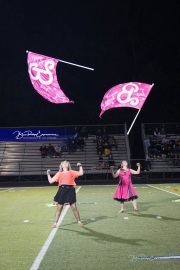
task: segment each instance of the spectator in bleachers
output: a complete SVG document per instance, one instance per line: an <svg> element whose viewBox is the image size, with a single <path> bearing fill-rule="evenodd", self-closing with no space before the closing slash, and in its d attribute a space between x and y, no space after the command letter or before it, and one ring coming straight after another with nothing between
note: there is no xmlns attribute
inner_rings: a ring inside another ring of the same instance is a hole
<svg viewBox="0 0 180 270"><path fill-rule="evenodd" d="M70 152L74 152L75 150L75 139L71 137L70 136L67 140L67 149L70 155Z"/></svg>
<svg viewBox="0 0 180 270"><path fill-rule="evenodd" d="M171 149L175 149L176 141L174 139L170 139L172 140L169 140L169 146Z"/></svg>
<svg viewBox="0 0 180 270"><path fill-rule="evenodd" d="M95 169L99 170L97 169L103 169L104 167L104 160L102 155L99 155L99 157L97 163L97 164L92 167L92 170Z"/></svg>
<svg viewBox="0 0 180 270"><path fill-rule="evenodd" d="M162 152L163 150L161 144L160 145L159 141L155 140L152 140L150 137L150 147L148 149L148 156L151 158L158 159L162 158Z"/></svg>
<svg viewBox="0 0 180 270"><path fill-rule="evenodd" d="M180 164L179 158L180 154L180 141L178 137L173 134L171 135L167 135L165 130L162 127L160 134L160 136L155 136L154 134L153 138L150 137L148 141L148 137L145 141L146 149L147 149L148 157L153 158L158 160L166 157L169 161L170 164L175 166L179 166ZM180 132L178 130L178 125L176 125L176 132ZM156 130L156 135L160 133L157 132L157 127ZM150 143L150 148L149 145L149 141Z"/></svg>
<svg viewBox="0 0 180 270"><path fill-rule="evenodd" d="M155 128L154 131L153 136L154 134L154 137L160 136L160 132L158 128Z"/></svg>
<svg viewBox="0 0 180 270"><path fill-rule="evenodd" d="M99 156L98 164L99 168L103 168L104 166L104 160L102 155Z"/></svg>
<svg viewBox="0 0 180 270"><path fill-rule="evenodd" d="M104 150L103 145L103 141L101 137L99 139L98 137L97 144L97 148L96 146L97 150L97 155L102 155Z"/></svg>
<svg viewBox="0 0 180 270"><path fill-rule="evenodd" d="M161 128L160 134L162 135L166 135L166 132L164 128Z"/></svg>
<svg viewBox="0 0 180 270"><path fill-rule="evenodd" d="M146 155L145 166L145 171L151 171L151 163L150 159L148 155Z"/></svg>
<svg viewBox="0 0 180 270"><path fill-rule="evenodd" d="M108 165L109 167L114 166L115 166L115 162L113 158L113 155L111 153L108 158Z"/></svg>
<svg viewBox="0 0 180 270"><path fill-rule="evenodd" d="M50 143L47 148L47 156L52 157L55 155L55 151L54 146Z"/></svg>
<svg viewBox="0 0 180 270"><path fill-rule="evenodd" d="M88 133L85 126L84 125L80 131L80 137L82 138L86 138L87 140L88 136Z"/></svg>
<svg viewBox="0 0 180 270"><path fill-rule="evenodd" d="M150 148L149 146L148 149L148 154L150 158L153 158L153 154L155 146L155 141L151 139L153 138L151 137L149 137Z"/></svg>
<svg viewBox="0 0 180 270"><path fill-rule="evenodd" d="M116 140L114 136L109 136L108 139L109 144L112 150L112 146L113 148L114 146L117 151L117 144Z"/></svg>
<svg viewBox="0 0 180 270"><path fill-rule="evenodd" d="M145 140L144 141L146 149L146 151L150 157L151 148L151 145L150 140L151 140L150 136L147 136Z"/></svg>
<svg viewBox="0 0 180 270"><path fill-rule="evenodd" d="M157 141L156 148L156 157L157 159L161 159L162 157L162 148L160 143L158 142Z"/></svg>
<svg viewBox="0 0 180 270"><path fill-rule="evenodd" d="M79 147L79 137L77 138L72 138L72 143L74 148L73 151L76 151Z"/></svg>
<svg viewBox="0 0 180 270"><path fill-rule="evenodd" d="M167 155L168 160L169 158L169 163L173 165L174 165L175 156L175 152L173 151L169 151Z"/></svg>
<svg viewBox="0 0 180 270"><path fill-rule="evenodd" d="M67 140L64 140L61 146L61 151L63 152L68 151Z"/></svg>
<svg viewBox="0 0 180 270"><path fill-rule="evenodd" d="M147 127L146 125L145 130L145 134L148 135L150 136L148 137L153 137L153 133L154 131L151 126Z"/></svg>
<svg viewBox="0 0 180 270"><path fill-rule="evenodd" d="M83 138L81 137L80 137L77 142L78 147L81 151L85 151L84 150L85 143Z"/></svg>
<svg viewBox="0 0 180 270"><path fill-rule="evenodd" d="M104 141L108 140L109 135L107 130L104 126L103 134L102 132L102 137Z"/></svg>
<svg viewBox="0 0 180 270"><path fill-rule="evenodd" d="M73 138L75 138L75 139L80 137L80 135L79 131L77 127L74 128L74 133Z"/></svg>
<svg viewBox="0 0 180 270"><path fill-rule="evenodd" d="M45 144L42 144L42 145L39 150L40 150L41 154L41 157L44 158L47 156L47 148Z"/></svg>
<svg viewBox="0 0 180 270"><path fill-rule="evenodd" d="M102 130L99 128L96 132L96 138L97 140L101 138L102 138L103 134Z"/></svg>
<svg viewBox="0 0 180 270"><path fill-rule="evenodd" d="M58 145L54 147L55 151L55 157L61 157L62 153L61 152L61 147L58 143Z"/></svg>
<svg viewBox="0 0 180 270"><path fill-rule="evenodd" d="M105 156L109 156L111 152L111 148L108 141L105 141L103 145L104 151L103 151L105 155Z"/></svg>

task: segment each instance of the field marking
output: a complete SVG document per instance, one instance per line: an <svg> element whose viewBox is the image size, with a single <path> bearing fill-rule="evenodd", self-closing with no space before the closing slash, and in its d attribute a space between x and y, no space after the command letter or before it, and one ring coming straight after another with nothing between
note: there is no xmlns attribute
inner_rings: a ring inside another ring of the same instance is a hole
<svg viewBox="0 0 180 270"><path fill-rule="evenodd" d="M89 204L87 205L91 204L92 205L93 204L94 205L98 203L96 202L80 202L76 204L82 205L81 204L86 205Z"/></svg>
<svg viewBox="0 0 180 270"><path fill-rule="evenodd" d="M148 184L148 186L162 191L172 194L178 196L180 196L180 194L177 194L163 189L153 186Z"/></svg>
<svg viewBox="0 0 180 270"><path fill-rule="evenodd" d="M157 219L162 219L162 217L160 216L156 216Z"/></svg>
<svg viewBox="0 0 180 270"><path fill-rule="evenodd" d="M180 255L172 255L170 256L132 256L132 260L133 262L136 261L134 262L139 261L148 261L163 260L180 260Z"/></svg>
<svg viewBox="0 0 180 270"><path fill-rule="evenodd" d="M53 229L52 230L50 234L42 248L39 253L30 269L31 270L37 270L39 268L40 264L44 257L54 237L58 229L58 228L63 220L70 206L71 205L67 205L59 219L57 225L57 227ZM77 189L76 193L80 190L81 186Z"/></svg>
<svg viewBox="0 0 180 270"><path fill-rule="evenodd" d="M8 188L10 189L6 189L0 190L0 192L7 192L14 189L15 188Z"/></svg>

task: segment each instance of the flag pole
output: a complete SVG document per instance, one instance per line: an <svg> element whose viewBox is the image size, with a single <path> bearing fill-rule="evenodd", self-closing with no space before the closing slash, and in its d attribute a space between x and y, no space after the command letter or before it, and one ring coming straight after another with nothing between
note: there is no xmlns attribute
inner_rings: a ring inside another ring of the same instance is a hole
<svg viewBox="0 0 180 270"><path fill-rule="evenodd" d="M127 133L128 136L129 134L131 129L135 121L141 110L140 108L134 119ZM151 90L154 85L154 83L153 83L151 88Z"/></svg>
<svg viewBox="0 0 180 270"><path fill-rule="evenodd" d="M94 71L94 70L95 69L91 68L84 66L76 64L69 62L68 62L58 59L59 61L64 63L72 65L83 68Z"/></svg>
<svg viewBox="0 0 180 270"><path fill-rule="evenodd" d="M127 133L128 136L129 134L131 129L137 117L141 110L140 108L134 119Z"/></svg>
<svg viewBox="0 0 180 270"><path fill-rule="evenodd" d="M61 62L72 65L86 69L94 71L94 70L95 69L91 68L84 66L76 64L69 62L63 60L57 59L58 60ZM26 50L26 54L27 53L30 51Z"/></svg>

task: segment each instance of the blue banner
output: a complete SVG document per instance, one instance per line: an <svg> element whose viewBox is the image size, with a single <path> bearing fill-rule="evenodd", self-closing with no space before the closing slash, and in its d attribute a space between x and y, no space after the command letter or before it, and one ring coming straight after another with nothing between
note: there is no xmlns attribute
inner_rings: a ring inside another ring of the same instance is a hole
<svg viewBox="0 0 180 270"><path fill-rule="evenodd" d="M29 128L0 128L0 141L56 141L63 140L74 135L74 127L57 127L43 128L45 127L39 128L31 128L27 127Z"/></svg>

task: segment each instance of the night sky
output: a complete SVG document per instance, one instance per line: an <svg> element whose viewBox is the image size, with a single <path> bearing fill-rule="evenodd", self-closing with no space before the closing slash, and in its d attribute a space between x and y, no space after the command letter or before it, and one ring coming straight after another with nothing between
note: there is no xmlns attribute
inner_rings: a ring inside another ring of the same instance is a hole
<svg viewBox="0 0 180 270"><path fill-rule="evenodd" d="M135 109L125 108L112 109L104 113L102 119L99 118L101 101L106 91L115 85L127 82L142 82L150 84L155 84L139 115L134 128L137 128L139 122L162 122L171 123L179 122L179 115L180 65L179 33L180 25L180 9L177 1L132 0L74 1L52 1L0 0L0 31L1 35L0 48L0 127L29 126L85 125L106 124L131 124L137 112ZM70 100L74 100L75 104L53 104L46 100L35 91L30 81L27 66L27 57L26 50L86 66L94 68L94 72L59 62L57 68L57 75L59 83L64 92Z"/></svg>

